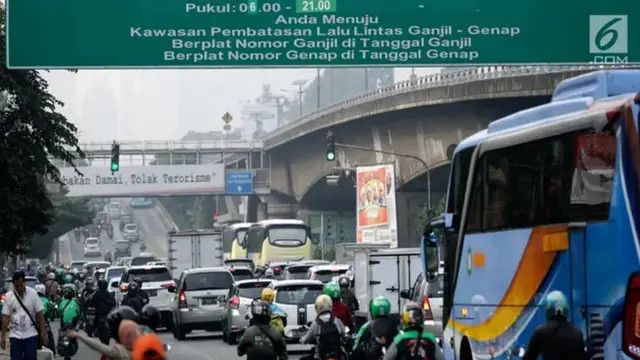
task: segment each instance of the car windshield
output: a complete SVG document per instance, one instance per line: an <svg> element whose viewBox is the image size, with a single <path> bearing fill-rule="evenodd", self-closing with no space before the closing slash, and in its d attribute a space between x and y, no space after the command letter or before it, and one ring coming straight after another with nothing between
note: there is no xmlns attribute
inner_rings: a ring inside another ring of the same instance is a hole
<svg viewBox="0 0 640 360"><path fill-rule="evenodd" d="M121 206L117 203L112 203L111 205L110 203L110 208L113 209L119 209L120 207Z"/></svg>
<svg viewBox="0 0 640 360"><path fill-rule="evenodd" d="M153 257L134 257L129 265L130 266L136 266L145 265L150 262L155 261L155 258Z"/></svg>
<svg viewBox="0 0 640 360"><path fill-rule="evenodd" d="M348 270L345 269L341 270L321 270L316 272L314 278L312 279L317 280L318 280L324 283L330 282L333 278L333 277L341 275L347 272L347 271Z"/></svg>
<svg viewBox="0 0 640 360"><path fill-rule="evenodd" d="M260 298L262 290L270 284L270 282L251 282L238 285L238 296L251 299L256 299Z"/></svg>
<svg viewBox="0 0 640 360"><path fill-rule="evenodd" d="M112 268L114 269L109 269L105 277L107 280L115 278L120 278L124 272L125 268Z"/></svg>
<svg viewBox="0 0 640 360"><path fill-rule="evenodd" d="M230 289L233 282L232 276L228 272L217 271L213 272L193 273L187 275L182 289L186 291L213 290Z"/></svg>
<svg viewBox="0 0 640 360"><path fill-rule="evenodd" d="M298 246L306 244L307 233L308 233L306 226L274 226L269 228L269 241L272 245L281 246Z"/></svg>
<svg viewBox="0 0 640 360"><path fill-rule="evenodd" d="M125 226L125 231L136 231L137 229L137 225L135 224L128 224L126 225Z"/></svg>
<svg viewBox="0 0 640 360"><path fill-rule="evenodd" d="M291 266L293 267L288 267L286 270L286 276L285 274L286 279L306 279L308 270L311 266Z"/></svg>
<svg viewBox="0 0 640 360"><path fill-rule="evenodd" d="M86 240L86 245L98 245L98 239L92 239L90 238Z"/></svg>
<svg viewBox="0 0 640 360"><path fill-rule="evenodd" d="M150 268L146 269L132 269L128 272L122 282L128 282L135 277L139 277L143 283L148 282L159 282L172 280L171 275L167 268Z"/></svg>
<svg viewBox="0 0 640 360"><path fill-rule="evenodd" d="M129 248L130 246L129 242L127 241L119 241L117 242L116 243L116 248L121 250L125 250Z"/></svg>
<svg viewBox="0 0 640 360"><path fill-rule="evenodd" d="M252 272L248 269L237 269L239 268L232 269L234 268L230 269L230 270L232 274L235 281L238 281L245 280L253 278L253 276Z"/></svg>
<svg viewBox="0 0 640 360"><path fill-rule="evenodd" d="M314 303L317 297L322 294L323 285L291 285L287 286L283 286L276 289L276 303L287 304L310 304Z"/></svg>
<svg viewBox="0 0 640 360"><path fill-rule="evenodd" d="M79 270L83 268L83 267L86 262L84 261L75 261L71 263L71 267L74 268L79 269Z"/></svg>

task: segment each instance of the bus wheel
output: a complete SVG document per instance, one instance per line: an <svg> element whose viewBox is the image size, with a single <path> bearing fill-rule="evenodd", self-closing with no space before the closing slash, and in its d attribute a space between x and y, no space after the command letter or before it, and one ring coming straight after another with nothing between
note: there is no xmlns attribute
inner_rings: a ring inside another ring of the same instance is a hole
<svg viewBox="0 0 640 360"><path fill-rule="evenodd" d="M461 343L460 350L460 354L459 359L462 360L473 360L473 357L470 345L468 338L464 337Z"/></svg>

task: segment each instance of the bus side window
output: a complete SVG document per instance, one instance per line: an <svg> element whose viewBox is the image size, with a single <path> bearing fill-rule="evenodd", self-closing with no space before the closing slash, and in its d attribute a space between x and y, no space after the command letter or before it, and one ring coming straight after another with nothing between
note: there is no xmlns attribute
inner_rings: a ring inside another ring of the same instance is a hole
<svg viewBox="0 0 640 360"><path fill-rule="evenodd" d="M606 220L608 216L615 169L616 139L613 133L582 133L575 136L574 163L572 173L570 207L571 219L577 221L600 220Z"/></svg>

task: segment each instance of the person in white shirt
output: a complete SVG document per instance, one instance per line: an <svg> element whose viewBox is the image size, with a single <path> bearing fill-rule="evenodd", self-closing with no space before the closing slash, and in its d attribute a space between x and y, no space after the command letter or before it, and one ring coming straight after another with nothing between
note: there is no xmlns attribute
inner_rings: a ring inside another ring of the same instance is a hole
<svg viewBox="0 0 640 360"><path fill-rule="evenodd" d="M43 312L43 306L35 290L26 287L25 280L25 273L22 271L17 271L13 276L12 281L14 290L7 293L4 305L2 309L2 325L1 332L0 347L5 351L7 346L6 337L7 330L9 330L10 342L10 356L11 360L36 360L37 356L39 335L42 344L48 343Z"/></svg>

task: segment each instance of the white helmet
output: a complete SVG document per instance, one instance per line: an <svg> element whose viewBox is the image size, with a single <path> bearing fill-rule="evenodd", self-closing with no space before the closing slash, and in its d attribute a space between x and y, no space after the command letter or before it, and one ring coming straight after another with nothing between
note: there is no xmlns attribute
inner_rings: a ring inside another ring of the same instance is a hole
<svg viewBox="0 0 640 360"><path fill-rule="evenodd" d="M36 292L44 295L46 290L45 285L41 284L37 284L35 287Z"/></svg>
<svg viewBox="0 0 640 360"><path fill-rule="evenodd" d="M56 278L56 277L55 273L52 272L48 274L47 277L48 280L55 280Z"/></svg>
<svg viewBox="0 0 640 360"><path fill-rule="evenodd" d="M267 268L265 272L265 277L273 277L274 275L274 270L271 268Z"/></svg>
<svg viewBox="0 0 640 360"><path fill-rule="evenodd" d="M323 295L318 296L315 302L315 306L317 314L320 314L328 312L332 312L332 299L327 295L323 294Z"/></svg>
<svg viewBox="0 0 640 360"><path fill-rule="evenodd" d="M74 275L78 275L79 273L79 269L75 268L72 270L72 272Z"/></svg>

